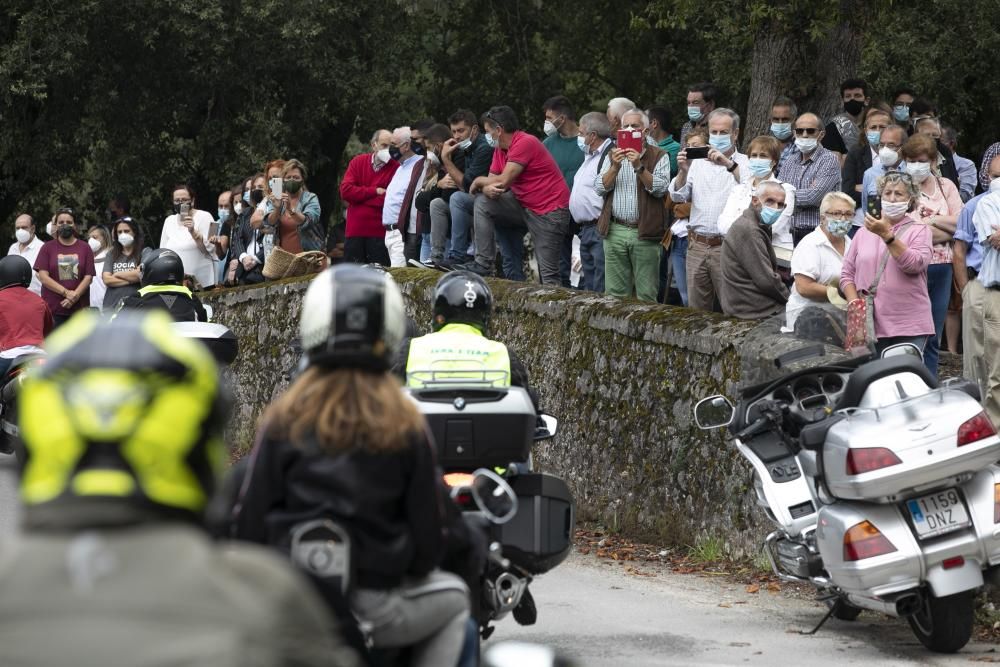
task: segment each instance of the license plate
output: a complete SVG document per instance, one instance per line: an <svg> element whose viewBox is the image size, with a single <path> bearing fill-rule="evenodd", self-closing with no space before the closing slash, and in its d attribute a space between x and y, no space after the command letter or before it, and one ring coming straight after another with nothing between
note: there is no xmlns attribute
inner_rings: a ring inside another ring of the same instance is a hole
<svg viewBox="0 0 1000 667"><path fill-rule="evenodd" d="M950 489L906 501L906 506L910 513L918 538L925 539L948 533L968 526L970 522L964 503L956 489Z"/></svg>

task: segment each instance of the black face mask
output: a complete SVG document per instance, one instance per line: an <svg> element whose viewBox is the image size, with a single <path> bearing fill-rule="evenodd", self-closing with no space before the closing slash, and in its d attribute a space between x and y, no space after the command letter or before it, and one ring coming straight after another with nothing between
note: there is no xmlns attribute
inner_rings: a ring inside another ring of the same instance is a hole
<svg viewBox="0 0 1000 667"><path fill-rule="evenodd" d="M250 196L251 202L255 205L260 204L263 200L265 195L264 190L258 189L254 189L250 191Z"/></svg>
<svg viewBox="0 0 1000 667"><path fill-rule="evenodd" d="M69 225L60 225L57 231L59 237L63 239L68 239L73 237L75 233L73 226Z"/></svg>
<svg viewBox="0 0 1000 667"><path fill-rule="evenodd" d="M425 149L420 143L413 142L411 145L411 150L417 155L425 155Z"/></svg>
<svg viewBox="0 0 1000 667"><path fill-rule="evenodd" d="M857 100L851 100L844 103L844 109L847 113L851 115L856 116L860 114L864 107L863 101Z"/></svg>
<svg viewBox="0 0 1000 667"><path fill-rule="evenodd" d="M388 149L390 158L394 160L399 161L402 155L402 154L399 148L391 144Z"/></svg>

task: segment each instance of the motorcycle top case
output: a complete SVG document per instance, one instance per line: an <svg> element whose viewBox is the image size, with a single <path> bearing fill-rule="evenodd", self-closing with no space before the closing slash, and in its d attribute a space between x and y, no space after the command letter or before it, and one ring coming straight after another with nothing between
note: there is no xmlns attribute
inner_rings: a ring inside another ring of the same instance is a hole
<svg viewBox="0 0 1000 667"><path fill-rule="evenodd" d="M447 471L470 471L480 467L506 466L512 462L523 462L529 458L536 425L536 413L529 395L524 389L517 387L503 388L453 387L409 389L410 395L426 418L436 444L439 464Z"/></svg>
<svg viewBox="0 0 1000 667"><path fill-rule="evenodd" d="M824 478L831 493L841 499L887 503L899 501L903 496L956 483L956 478L974 473L1000 459L1000 439L988 429L975 428L973 437L968 437L969 425L981 425L982 406L960 390L946 388L930 390L912 375L881 378L868 388L858 410L838 422L829 430L823 449ZM960 430L966 433L966 444L959 445Z"/></svg>
<svg viewBox="0 0 1000 667"><path fill-rule="evenodd" d="M514 517L507 523L492 527L493 539L502 545L502 556L533 575L541 574L550 570L565 560L571 549L575 523L575 507L572 495L566 483L560 478L544 473L529 473L507 479L518 498L518 508Z"/></svg>

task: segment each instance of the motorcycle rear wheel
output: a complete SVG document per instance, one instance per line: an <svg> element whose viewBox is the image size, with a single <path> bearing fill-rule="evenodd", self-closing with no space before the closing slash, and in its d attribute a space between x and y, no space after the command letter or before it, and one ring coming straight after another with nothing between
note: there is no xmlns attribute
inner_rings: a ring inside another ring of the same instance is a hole
<svg viewBox="0 0 1000 667"><path fill-rule="evenodd" d="M974 596L971 590L957 594L938 598L928 594L920 610L907 618L910 627L920 642L929 650L941 653L955 653L968 643L972 635L974 615Z"/></svg>

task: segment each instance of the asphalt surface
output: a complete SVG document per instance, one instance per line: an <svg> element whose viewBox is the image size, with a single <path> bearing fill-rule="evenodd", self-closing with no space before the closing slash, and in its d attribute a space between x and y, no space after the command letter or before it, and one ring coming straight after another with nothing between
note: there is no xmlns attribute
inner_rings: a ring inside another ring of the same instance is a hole
<svg viewBox="0 0 1000 667"><path fill-rule="evenodd" d="M813 600L808 591L748 594L744 585L719 576L673 574L662 567L639 567L640 575L626 572L623 564L574 553L567 561L531 584L538 611L537 625L521 628L511 617L502 620L486 646L506 639L547 644L586 667L621 665L644 667L667 665L907 665L967 665L971 662L1000 662L1000 646L970 643L960 654L945 656L929 653L916 640L905 621L865 612L854 623L831 619L816 636L803 636L798 631L811 629L822 617L826 610Z"/></svg>
<svg viewBox="0 0 1000 667"><path fill-rule="evenodd" d="M15 531L20 515L20 509L17 491L17 481L16 464L14 456L0 454L0 539L9 535Z"/></svg>

